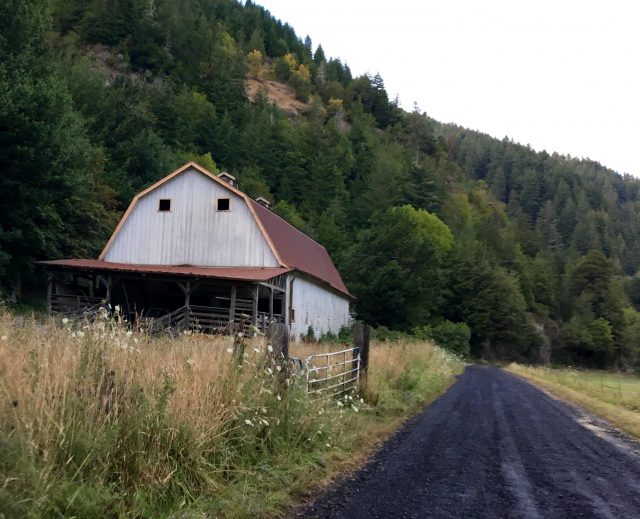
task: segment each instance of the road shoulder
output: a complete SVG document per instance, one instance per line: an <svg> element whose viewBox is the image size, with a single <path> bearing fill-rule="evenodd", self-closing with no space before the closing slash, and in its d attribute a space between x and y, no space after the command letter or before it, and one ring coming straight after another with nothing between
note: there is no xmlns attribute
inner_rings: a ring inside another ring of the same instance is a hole
<svg viewBox="0 0 640 519"><path fill-rule="evenodd" d="M561 384L538 377L530 373L519 370L511 366L505 366L505 370L531 383L535 386L543 390L552 397L578 407L578 411L585 415L585 425L589 428L602 428L603 425L625 436L629 436L637 442L640 438L640 421L637 413L612 404L600 401ZM590 412L597 416L592 417Z"/></svg>

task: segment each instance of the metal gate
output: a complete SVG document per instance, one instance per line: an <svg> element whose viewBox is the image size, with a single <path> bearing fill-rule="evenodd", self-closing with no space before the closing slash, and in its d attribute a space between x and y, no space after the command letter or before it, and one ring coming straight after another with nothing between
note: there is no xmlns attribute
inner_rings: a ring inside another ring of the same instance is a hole
<svg viewBox="0 0 640 519"><path fill-rule="evenodd" d="M306 377L307 393L312 396L319 398L329 398L343 394L355 388L358 382L361 364L360 350L357 346L339 351L308 356L305 361L303 369ZM296 364L302 369L302 361L298 359L291 359Z"/></svg>

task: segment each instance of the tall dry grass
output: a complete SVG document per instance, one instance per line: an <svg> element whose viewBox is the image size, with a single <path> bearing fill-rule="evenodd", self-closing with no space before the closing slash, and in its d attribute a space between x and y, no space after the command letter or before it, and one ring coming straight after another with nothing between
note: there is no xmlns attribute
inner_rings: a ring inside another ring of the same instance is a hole
<svg viewBox="0 0 640 519"><path fill-rule="evenodd" d="M233 339L188 333L174 337L153 337L131 332L115 320L106 317L92 324L17 322L9 312L0 309L0 512L9 517L80 516L84 517L161 516L181 510L202 510L217 516L250 516L276 510L289 500L291 494L315 482L308 474L327 474L327 463L362 447L357 443L375 415L405 413L445 388L461 364L438 348L424 343L372 345L367 403L356 397L349 406L307 398L305 384L282 375L282 364L268 354L268 345L260 338L247 341L241 360L234 357ZM292 348L298 355L318 351L318 344ZM296 475L305 474L304 483L296 483Z"/></svg>

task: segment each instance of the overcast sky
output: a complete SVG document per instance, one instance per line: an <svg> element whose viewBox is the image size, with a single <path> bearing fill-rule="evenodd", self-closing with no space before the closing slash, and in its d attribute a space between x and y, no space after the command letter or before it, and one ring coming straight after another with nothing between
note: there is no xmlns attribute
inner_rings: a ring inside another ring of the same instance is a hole
<svg viewBox="0 0 640 519"><path fill-rule="evenodd" d="M414 102L431 116L443 122L452 122L502 138L506 136L536 149L594 159L620 172L640 176L640 4L633 1L515 0L393 0L257 0L276 17L292 25L300 37L310 34L314 45L321 43L327 55L345 60L355 75L380 72L390 96L398 95L404 108L411 109Z"/></svg>

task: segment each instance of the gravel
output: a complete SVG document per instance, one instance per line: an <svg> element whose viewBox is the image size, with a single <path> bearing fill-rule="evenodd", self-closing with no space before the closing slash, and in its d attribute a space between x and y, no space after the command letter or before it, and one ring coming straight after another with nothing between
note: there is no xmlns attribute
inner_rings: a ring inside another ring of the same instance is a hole
<svg viewBox="0 0 640 519"><path fill-rule="evenodd" d="M373 457L369 463L351 477L338 483L297 514L302 517L333 518L563 518L640 518L640 444L629 439L603 421L552 397L519 378L495 367L471 366L443 396L403 426Z"/></svg>

